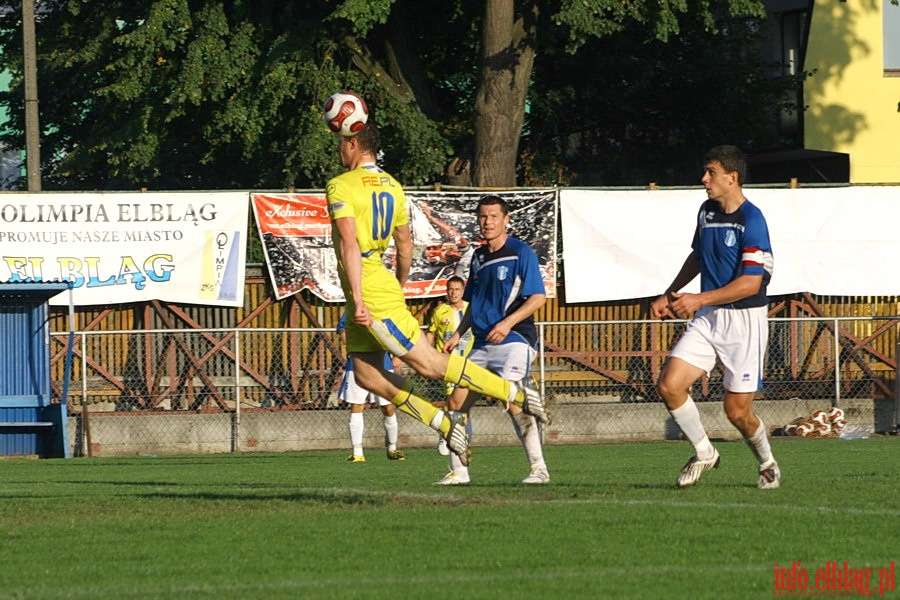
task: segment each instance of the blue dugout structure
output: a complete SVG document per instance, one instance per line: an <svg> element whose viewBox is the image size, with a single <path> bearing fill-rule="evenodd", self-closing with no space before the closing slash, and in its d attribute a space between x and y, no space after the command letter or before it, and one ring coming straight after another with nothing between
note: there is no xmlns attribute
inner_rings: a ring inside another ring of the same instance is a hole
<svg viewBox="0 0 900 600"><path fill-rule="evenodd" d="M63 458L71 457L67 436L67 391L70 378L73 336L70 332L66 355L64 385L59 403L51 403L50 357L49 353L50 341L48 300L71 286L69 282L0 282L0 456L31 456ZM74 311L70 302L70 322Z"/></svg>

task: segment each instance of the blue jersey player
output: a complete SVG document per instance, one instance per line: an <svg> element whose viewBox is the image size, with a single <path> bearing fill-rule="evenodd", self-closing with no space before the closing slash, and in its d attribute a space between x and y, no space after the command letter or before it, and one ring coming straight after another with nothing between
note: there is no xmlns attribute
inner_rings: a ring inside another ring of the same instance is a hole
<svg viewBox="0 0 900 600"><path fill-rule="evenodd" d="M485 244L475 250L463 298L469 304L456 332L445 345L444 350L449 352L459 341L460 337L470 326L475 339L467 360L501 376L505 381L531 383L530 366L536 356L537 333L532 315L546 303L545 290L536 254L527 244L506 234L510 218L508 204L497 195L487 195L480 200L478 206L478 224ZM524 412L515 404L507 403L507 409L517 434L524 447L531 472L521 482L528 484L549 484L550 476L543 456L539 427L535 417ZM436 483L442 485L466 484L470 482L469 468L451 453L450 472ZM466 413L478 396L458 387L449 399L451 414Z"/></svg>
<svg viewBox="0 0 900 600"><path fill-rule="evenodd" d="M740 431L759 463L757 487L763 489L779 488L781 473L772 453L764 424L752 410L752 401L761 384L768 334L766 290L773 271L773 257L766 220L759 209L744 197L743 189L747 161L735 146L719 146L706 153L702 181L708 197L698 212L691 252L667 291L650 303L651 318L684 317L694 313L685 333L672 349L658 384L658 391L671 415L695 449L695 454L683 468L677 480L678 487L694 486L705 472L719 466L720 456L709 440L690 394L690 387L719 362L723 368L724 408L729 421ZM699 274L701 278L701 293L678 293Z"/></svg>

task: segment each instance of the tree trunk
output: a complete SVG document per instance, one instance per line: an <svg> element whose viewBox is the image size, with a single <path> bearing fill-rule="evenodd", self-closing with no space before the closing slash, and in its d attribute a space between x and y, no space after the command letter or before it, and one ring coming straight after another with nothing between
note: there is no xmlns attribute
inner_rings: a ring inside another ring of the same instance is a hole
<svg viewBox="0 0 900 600"><path fill-rule="evenodd" d="M512 187L516 185L516 168L519 141L524 119L525 105L534 63L536 24L538 5L532 0L486 0L482 47L483 59L481 78L475 102L475 149L472 173L474 185L480 187Z"/></svg>

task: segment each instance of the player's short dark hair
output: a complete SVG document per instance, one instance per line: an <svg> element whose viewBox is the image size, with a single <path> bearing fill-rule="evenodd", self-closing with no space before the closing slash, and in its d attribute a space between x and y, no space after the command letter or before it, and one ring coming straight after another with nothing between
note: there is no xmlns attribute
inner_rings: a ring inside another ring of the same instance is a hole
<svg viewBox="0 0 900 600"><path fill-rule="evenodd" d="M727 172L736 172L738 176L738 185L744 185L747 173L747 163L745 154L737 147L732 145L719 145L708 151L704 157L704 165L714 162L719 162Z"/></svg>
<svg viewBox="0 0 900 600"><path fill-rule="evenodd" d="M464 288L465 284L465 280L461 277L457 275L452 275L447 281L447 286L449 289L449 284L455 282L459 283L463 285Z"/></svg>
<svg viewBox="0 0 900 600"><path fill-rule="evenodd" d="M377 155L380 149L380 132L371 117L365 125L356 135L361 150L370 152L374 155Z"/></svg>
<svg viewBox="0 0 900 600"><path fill-rule="evenodd" d="M508 215L509 211L509 206L505 200L498 195L490 194L491 195L486 195L481 198L478 203L478 207L489 205L495 205L499 206L503 215Z"/></svg>

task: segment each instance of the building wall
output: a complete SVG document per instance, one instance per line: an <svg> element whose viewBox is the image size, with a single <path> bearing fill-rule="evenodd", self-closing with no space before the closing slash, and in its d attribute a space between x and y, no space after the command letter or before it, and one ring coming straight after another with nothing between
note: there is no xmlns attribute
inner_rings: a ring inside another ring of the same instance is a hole
<svg viewBox="0 0 900 600"><path fill-rule="evenodd" d="M900 11L900 7L891 4L889 0L864 0L856 2L839 2L835 0L815 0L804 69L815 72L806 82L804 88L805 103L808 107L804 117L804 146L808 149L846 153L850 155L850 183L894 183L900 181L900 154L897 141L900 134L900 76L885 76L883 11Z"/></svg>

